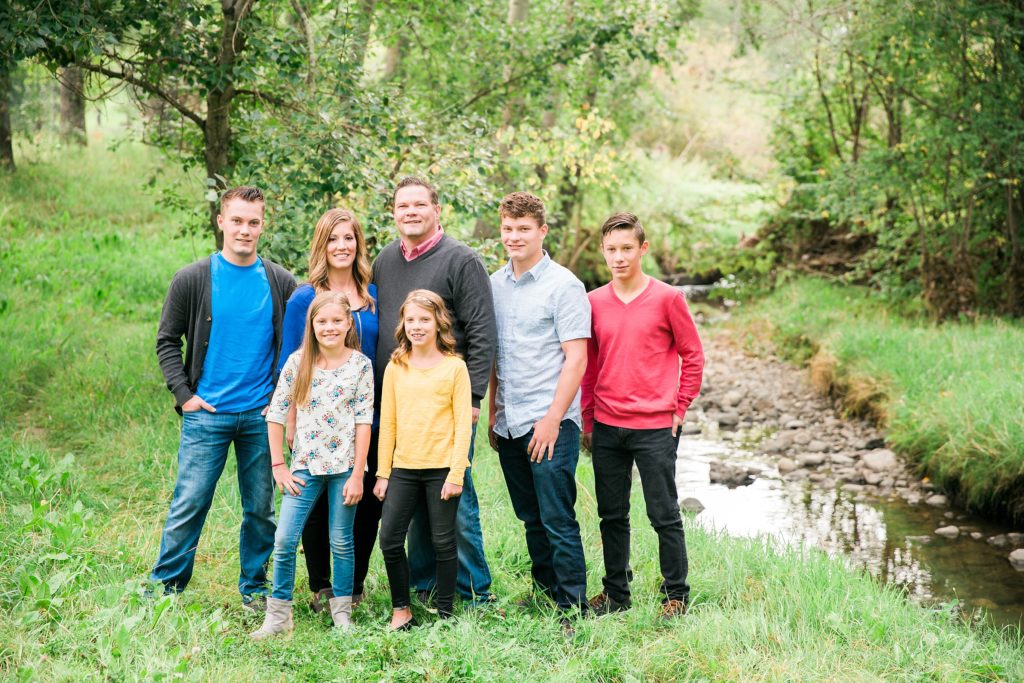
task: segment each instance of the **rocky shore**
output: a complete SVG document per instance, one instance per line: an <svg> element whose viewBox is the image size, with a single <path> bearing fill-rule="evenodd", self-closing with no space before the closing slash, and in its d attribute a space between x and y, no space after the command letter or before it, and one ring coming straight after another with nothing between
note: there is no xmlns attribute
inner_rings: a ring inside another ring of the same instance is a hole
<svg viewBox="0 0 1024 683"><path fill-rule="evenodd" d="M901 498L911 505L928 505L943 509L951 523L934 531L935 535L953 538L963 534L998 547L1017 548L1007 558L1016 569L1024 571L1024 533L1011 533L988 537L971 529L969 524L952 524L967 517L949 508L949 501L926 480L920 479L895 453L886 447L884 433L867 421L843 419L826 397L819 396L808 382L807 373L777 359L748 355L722 331L714 331L705 342L706 367L701 395L687 413L683 434L699 434L730 441L757 455L768 469L734 464L725 459L711 462L710 481L732 487L750 485L758 476L777 476L787 482L805 482L830 490L838 487L858 497Z"/></svg>

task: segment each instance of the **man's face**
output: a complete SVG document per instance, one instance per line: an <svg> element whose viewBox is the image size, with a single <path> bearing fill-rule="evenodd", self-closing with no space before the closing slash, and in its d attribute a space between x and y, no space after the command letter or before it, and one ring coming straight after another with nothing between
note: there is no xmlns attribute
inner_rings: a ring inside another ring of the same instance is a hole
<svg viewBox="0 0 1024 683"><path fill-rule="evenodd" d="M217 218L218 225L224 235L224 253L228 260L237 265L247 265L255 262L257 243L263 228L264 214L264 202L249 202L239 198L232 198L225 204Z"/></svg>
<svg viewBox="0 0 1024 683"><path fill-rule="evenodd" d="M429 189L419 185L411 185L399 189L395 196L394 207L394 217L397 229L404 239L413 244L417 244L430 238L437 230L440 212L440 207L432 203Z"/></svg>
<svg viewBox="0 0 1024 683"><path fill-rule="evenodd" d="M510 259L515 264L526 264L531 267L539 258L548 229L546 224L540 225L535 217L529 216L517 218L502 216L500 229L502 242L505 247Z"/></svg>
<svg viewBox="0 0 1024 683"><path fill-rule="evenodd" d="M649 244L645 241L641 244L631 229L623 229L610 231L602 240L602 250L605 261L611 271L613 280L629 280L642 272L641 264L642 258L647 252Z"/></svg>

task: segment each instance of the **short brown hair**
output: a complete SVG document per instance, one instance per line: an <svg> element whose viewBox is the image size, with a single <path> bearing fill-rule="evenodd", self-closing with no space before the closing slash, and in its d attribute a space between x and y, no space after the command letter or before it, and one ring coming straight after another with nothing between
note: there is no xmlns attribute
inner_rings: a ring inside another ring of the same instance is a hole
<svg viewBox="0 0 1024 683"><path fill-rule="evenodd" d="M265 203L264 194L260 188L253 186L237 186L226 191L221 197L220 201L221 211L223 212L225 206L231 199L240 199L247 202L256 202Z"/></svg>
<svg viewBox="0 0 1024 683"><path fill-rule="evenodd" d="M516 218L531 217L537 220L539 226L545 225L545 207L542 201L534 195L526 192L514 192L507 195L502 199L499 212L501 217Z"/></svg>
<svg viewBox="0 0 1024 683"><path fill-rule="evenodd" d="M602 226L601 230L602 240L611 232L617 230L631 230L641 245L646 241L645 231L639 219L635 214L628 212L619 212L609 216Z"/></svg>
<svg viewBox="0 0 1024 683"><path fill-rule="evenodd" d="M436 206L439 205L438 193L432 184L416 176L406 176L401 179L395 188L392 197L392 206L394 206L396 196L398 191L403 188L411 186L421 186L425 188L429 191L432 204Z"/></svg>

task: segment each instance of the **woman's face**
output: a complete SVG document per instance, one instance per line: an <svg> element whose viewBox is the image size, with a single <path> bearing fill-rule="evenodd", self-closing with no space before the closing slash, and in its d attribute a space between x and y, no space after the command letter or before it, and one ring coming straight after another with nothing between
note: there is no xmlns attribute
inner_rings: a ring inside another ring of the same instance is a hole
<svg viewBox="0 0 1024 683"><path fill-rule="evenodd" d="M415 304L409 304L405 307L404 318L404 324L405 334L409 339L413 348L422 348L434 346L436 342L437 330L437 323L432 311Z"/></svg>
<svg viewBox="0 0 1024 683"><path fill-rule="evenodd" d="M329 269L342 270L351 270L358 253L358 244L353 226L350 222L345 221L335 226L328 238L327 245L327 261Z"/></svg>

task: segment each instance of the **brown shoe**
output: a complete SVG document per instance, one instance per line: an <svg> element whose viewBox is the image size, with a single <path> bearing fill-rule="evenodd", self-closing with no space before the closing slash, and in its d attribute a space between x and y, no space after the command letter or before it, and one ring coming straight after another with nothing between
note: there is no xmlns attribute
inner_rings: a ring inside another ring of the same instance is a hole
<svg viewBox="0 0 1024 683"><path fill-rule="evenodd" d="M666 621L687 614L687 605L684 601L676 599L670 599L663 602L659 614L659 618Z"/></svg>
<svg viewBox="0 0 1024 683"><path fill-rule="evenodd" d="M352 595L352 607L354 608L358 606L364 599L364 593L360 593Z"/></svg>
<svg viewBox="0 0 1024 683"><path fill-rule="evenodd" d="M627 599L621 602L609 596L606 592L603 591L588 600L590 609L594 614L599 616L628 610L631 606L631 601Z"/></svg>
<svg viewBox="0 0 1024 683"><path fill-rule="evenodd" d="M310 603L310 607L313 612L317 614L328 609L330 599L334 597L332 588L328 587L314 593L314 596Z"/></svg>

